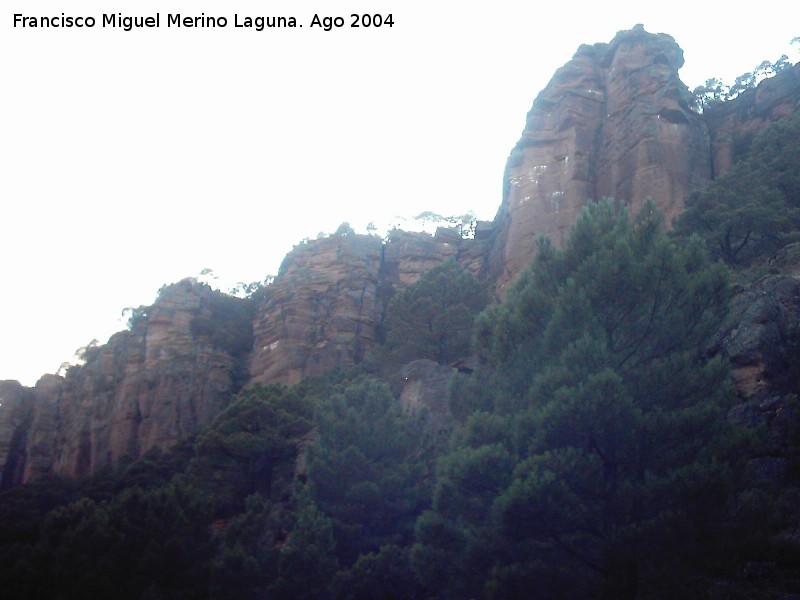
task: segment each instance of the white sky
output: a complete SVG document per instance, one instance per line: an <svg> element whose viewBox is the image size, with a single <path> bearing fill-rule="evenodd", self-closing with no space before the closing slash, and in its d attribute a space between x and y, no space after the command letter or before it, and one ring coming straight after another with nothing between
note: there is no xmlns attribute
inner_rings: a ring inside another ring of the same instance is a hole
<svg viewBox="0 0 800 600"><path fill-rule="evenodd" d="M159 287L211 267L223 288L276 273L283 256L302 238L333 231L345 220L360 230L370 221L388 224L395 215L412 216L424 210L453 215L473 210L479 218L492 219L499 205L504 161L518 138L533 99L582 43L609 42L616 32L642 22L648 31L670 33L686 52L681 76L691 89L713 75L729 82L765 59L776 60L800 32L800 3L767 0L745 10L710 2L598 2L362 0L228 1L162 1L5 0L0 11L0 298L0 379L17 379L31 386L42 373L56 371L79 347L125 327L119 312L125 307L152 303ZM107 29L13 29L13 14L95 16L99 21L103 11L141 16L162 13L162 28L129 32ZM347 16L353 12L393 14L393 28L320 30L308 28L314 14ZM255 31L232 27L234 15L295 15L304 28ZM227 29L166 29L166 13L201 14L228 17Z"/></svg>

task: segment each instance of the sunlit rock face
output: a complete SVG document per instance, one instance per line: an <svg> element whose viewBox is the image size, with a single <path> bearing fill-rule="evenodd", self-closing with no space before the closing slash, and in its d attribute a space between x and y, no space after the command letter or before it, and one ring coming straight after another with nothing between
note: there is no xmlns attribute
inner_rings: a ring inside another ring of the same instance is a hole
<svg viewBox="0 0 800 600"><path fill-rule="evenodd" d="M271 286L266 302L258 309L254 324L254 348L251 365L251 382L296 384L303 376L323 374L338 366L358 364L375 344L375 327L380 318L382 308L377 299L383 247L378 237L349 234L316 240L296 246L284 259L279 275Z"/></svg>
<svg viewBox="0 0 800 600"><path fill-rule="evenodd" d="M781 71L774 77L764 80L754 89L747 90L733 100L708 108L704 113L710 133L714 177L722 174L747 151L754 137L772 122L800 113L800 64Z"/></svg>
<svg viewBox="0 0 800 600"><path fill-rule="evenodd" d="M653 199L669 221L681 211L685 197L711 177L708 134L703 118L691 108L692 96L676 73L683 63L683 52L669 35L649 33L639 25L631 31L620 32L611 43L580 47L571 61L561 68L533 103L522 136L508 159L504 183L504 197L495 222L499 233L490 258L491 271L496 278L499 298L505 296L505 288L533 260L537 239L545 234L557 245L562 245L583 207L590 201L611 196L637 211L648 197Z"/></svg>
<svg viewBox="0 0 800 600"><path fill-rule="evenodd" d="M44 375L32 391L32 419L25 434L24 467L15 469L16 477L24 481L50 473L72 476L89 475L126 457L135 459L154 446L166 449L205 426L226 406L235 390L232 375L235 361L227 353L214 347L206 337L192 332L194 318L210 315L211 289L188 280L164 289L145 322L131 330L116 334L82 367L72 369L66 376Z"/></svg>
<svg viewBox="0 0 800 600"><path fill-rule="evenodd" d="M320 375L336 368L356 365L370 359L378 343L378 329L388 302L395 291L416 282L422 274L450 259L457 260L476 275L483 269L483 241L462 238L456 231L440 228L435 235L413 232L394 231L387 242L375 236L348 234L308 241L295 247L284 260L279 275L270 287L267 299L257 311L254 326L254 348L250 370L252 383L274 383L295 384L304 377Z"/></svg>

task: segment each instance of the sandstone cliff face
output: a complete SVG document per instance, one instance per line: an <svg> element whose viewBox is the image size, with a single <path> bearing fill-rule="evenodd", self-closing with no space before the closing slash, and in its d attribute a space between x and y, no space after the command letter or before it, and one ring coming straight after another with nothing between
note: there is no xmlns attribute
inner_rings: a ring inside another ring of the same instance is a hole
<svg viewBox="0 0 800 600"><path fill-rule="evenodd" d="M639 25L631 31L620 32L611 43L582 46L571 61L561 68L533 103L520 141L511 153L506 168L503 200L496 219L498 234L491 258L491 270L496 279L500 297L504 297L504 289L531 262L537 238L542 235L549 236L556 245L561 245L582 209L589 201L612 196L637 211L648 196L654 200L668 221L682 209L684 197L711 177L707 129L701 116L689 108L693 97L676 73L683 62L683 53L671 36L648 33Z"/></svg>
<svg viewBox="0 0 800 600"><path fill-rule="evenodd" d="M772 122L800 113L800 63L783 71L774 77L763 81L754 89L747 90L733 100L708 108L704 113L704 118L709 126L714 177L723 174L745 152L753 138Z"/></svg>
<svg viewBox="0 0 800 600"><path fill-rule="evenodd" d="M476 276L494 278L498 300L534 256L537 237L547 234L559 246L588 201L611 196L637 210L651 196L669 221L681 210L685 196L728 168L748 141L771 121L800 111L800 65L702 116L691 110L692 97L676 75L684 56L672 37L647 33L640 27L619 33L611 43L582 46L534 101L521 138L507 161L502 202L494 223L479 223L474 240L464 240L455 230L441 229L434 235L395 231L386 243L376 237L350 234L329 237L298 245L290 252L250 323L232 326L216 311L215 292L189 280L165 289L142 323L112 337L83 367L71 370L66 377L44 376L32 391L14 382L0 382L0 489L50 472L81 476L156 447L166 448L210 422L249 375L251 383L297 383L300 379L372 359L387 303L394 292L417 281L423 273L453 258ZM778 393L786 366L787 329L800 315L796 279L775 276L742 290L722 346L732 362L738 387L748 402L764 402ZM449 417L441 401L450 369L423 362L412 368L401 398L408 411L427 406L439 426L446 427ZM244 357L239 342L246 337L252 354ZM779 268L796 276L796 264ZM231 328L235 329L236 345L228 339Z"/></svg>
<svg viewBox="0 0 800 600"><path fill-rule="evenodd" d="M455 231L441 229L434 235L395 231L387 243L374 236L351 234L320 239L296 246L287 256L264 304L258 308L254 324L254 348L250 370L252 383L281 383L293 385L304 377L320 375L338 367L355 365L370 357L377 344L377 329L382 320L387 303L395 289L413 284L424 273L450 259L459 260L463 266L477 274L483 267L482 252L483 242L461 238Z"/></svg>
<svg viewBox="0 0 800 600"><path fill-rule="evenodd" d="M228 338L230 323L222 322L215 309L215 294L206 286L187 280L164 289L143 320L131 329L114 335L107 344L90 350L85 366L71 368L65 377L46 374L31 391L12 381L0 385L0 484L14 485L50 473L81 477L126 458L136 458L154 446L165 449L208 424L223 409L240 384L242 359L251 367L250 383L295 383L307 376L321 375L337 367L359 364L373 352L386 304L395 290L415 282L422 274L449 259L457 259L476 274L483 268L483 241L464 240L454 231L443 229L434 234L395 232L388 244L373 236L354 235L336 236L298 245L287 257L275 282L271 285L254 319L246 323L253 360L215 345L214 327L221 328Z"/></svg>
<svg viewBox="0 0 800 600"><path fill-rule="evenodd" d="M206 286L187 280L164 289L144 322L127 331L114 335L105 346L92 349L85 366L72 368L65 377L46 375L39 380L32 393L33 419L25 435L24 468L15 475L23 481L50 473L84 477L125 457L136 458L152 447L167 448L206 425L222 410L235 390L233 382L234 360L228 353L215 347L208 338L193 331L196 319L210 314L214 293Z"/></svg>
<svg viewBox="0 0 800 600"><path fill-rule="evenodd" d="M296 246L285 258L278 276L270 287L267 301L258 309L254 325L254 350L251 365L251 381L257 383L279 382L292 385L307 375L321 374L341 365L358 364L374 342L375 327L382 311L377 295L383 251L380 238L350 234L320 239Z"/></svg>
<svg viewBox="0 0 800 600"><path fill-rule="evenodd" d="M25 448L28 432L33 416L33 391L24 387L15 381L0 381L0 490L13 486L21 480L24 466Z"/></svg>

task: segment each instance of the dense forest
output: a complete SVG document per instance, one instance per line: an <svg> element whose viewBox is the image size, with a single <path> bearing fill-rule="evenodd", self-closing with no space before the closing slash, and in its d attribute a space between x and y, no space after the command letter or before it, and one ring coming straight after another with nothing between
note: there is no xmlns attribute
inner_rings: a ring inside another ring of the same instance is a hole
<svg viewBox="0 0 800 600"><path fill-rule="evenodd" d="M800 228L800 118L778 121L748 142L733 168L687 200L687 210L670 229L651 202L635 215L610 198L588 205L562 249L541 238L536 258L500 304L490 305L487 285L451 261L425 274L417 283L395 294L386 309L380 360L288 386L246 386L206 430L165 452L156 450L85 479L41 478L0 494L0 576L3 598L313 598L317 599L602 598L788 598L800 588L800 473L797 395L800 384L800 323L789 333L785 403L792 415L782 433L795 450L780 486L753 475L750 459L763 455L773 433L764 426L730 418L738 397L719 338L732 301L742 283L777 271L769 257L797 239ZM448 420L434 422L427 410L404 410L399 400L399 367L421 357L448 364L471 357L474 368L454 369L447 393ZM243 310L221 298L214 319L194 324L220 344L244 354L250 341L214 323L248 320ZM148 317L141 308L131 326Z"/></svg>

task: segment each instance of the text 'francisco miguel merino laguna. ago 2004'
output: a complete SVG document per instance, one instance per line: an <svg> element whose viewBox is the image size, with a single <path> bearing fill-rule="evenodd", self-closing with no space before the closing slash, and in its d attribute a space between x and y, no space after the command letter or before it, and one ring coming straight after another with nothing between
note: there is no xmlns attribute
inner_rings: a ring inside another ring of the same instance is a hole
<svg viewBox="0 0 800 600"><path fill-rule="evenodd" d="M13 22L14 28L94 28L98 26L105 28L116 28L126 31L148 28L159 28L163 25L168 28L225 28L231 25L235 28L245 28L261 31L268 28L289 28L304 27L295 16L243 16L235 13L232 18L224 16L208 16L203 13L198 16L189 16L178 13L168 13L162 17L161 12L148 16L128 16L121 13L103 14L99 17L91 16L74 16L63 13L55 16L27 16L20 13L14 14ZM394 23L392 15L351 14L350 27L392 27ZM342 17L331 17L314 14L307 25L312 28L318 27L327 31L345 26L346 20Z"/></svg>

